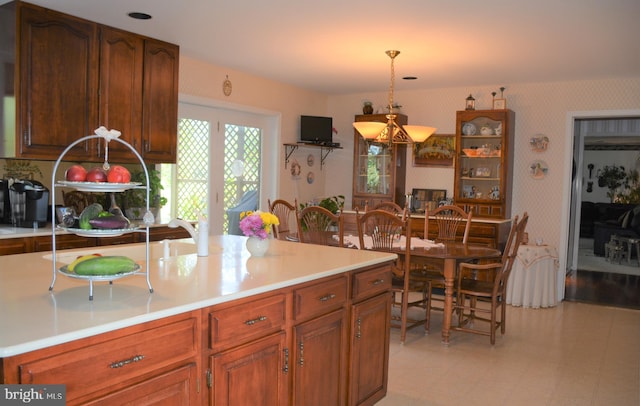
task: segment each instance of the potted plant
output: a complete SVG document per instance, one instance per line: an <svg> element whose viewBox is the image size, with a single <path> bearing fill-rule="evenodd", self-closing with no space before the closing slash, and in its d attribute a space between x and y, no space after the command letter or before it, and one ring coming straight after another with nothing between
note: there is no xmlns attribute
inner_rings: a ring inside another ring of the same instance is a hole
<svg viewBox="0 0 640 406"><path fill-rule="evenodd" d="M618 202L628 204L640 204L640 175L637 170L633 170L628 173L624 184L625 188L625 192L617 196Z"/></svg>
<svg viewBox="0 0 640 406"><path fill-rule="evenodd" d="M145 213L147 204L146 200L147 192L145 189L129 189L124 193L123 200L123 204L125 208L125 213L128 218L132 220L140 220ZM164 189L161 183L160 172L148 166L147 170L149 175L149 195L150 199L149 206L150 210L156 219L158 218L159 209L167 203L167 199L161 195L161 190ZM132 172L131 177L131 182L139 182L146 186L146 179L144 171L140 171Z"/></svg>
<svg viewBox="0 0 640 406"><path fill-rule="evenodd" d="M315 201L304 203L300 203L300 209L304 209L305 207L310 206L316 205L324 208L328 210L334 214L337 214L339 210L343 209L345 200L345 197L342 195L335 196L327 197L316 203Z"/></svg>
<svg viewBox="0 0 640 406"><path fill-rule="evenodd" d="M601 187L606 187L610 190L607 192L607 196L612 200L610 201L613 202L617 189L625 184L628 175L625 170L624 166L610 165L606 165L598 171L598 185Z"/></svg>

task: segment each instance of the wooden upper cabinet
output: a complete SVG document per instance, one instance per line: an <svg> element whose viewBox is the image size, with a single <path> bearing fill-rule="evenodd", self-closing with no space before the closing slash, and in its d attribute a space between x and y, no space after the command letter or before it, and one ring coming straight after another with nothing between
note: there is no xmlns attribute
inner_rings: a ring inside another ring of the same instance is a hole
<svg viewBox="0 0 640 406"><path fill-rule="evenodd" d="M176 162L178 114L178 82L179 46L156 40L146 39L144 48L143 105L142 154L147 162Z"/></svg>
<svg viewBox="0 0 640 406"><path fill-rule="evenodd" d="M100 34L100 67L99 123L109 129L116 129L122 132L119 138L131 144L136 150L141 151L142 117L142 80L144 49L144 40L135 34L108 27L101 27ZM111 142L109 146L109 159L126 160L131 158L131 151L121 143ZM102 156L104 152L104 146L97 152Z"/></svg>
<svg viewBox="0 0 640 406"><path fill-rule="evenodd" d="M121 131L121 139L131 144L147 163L176 162L179 46L106 26L21 2L18 7L19 23L19 118L16 157L37 159L57 159L68 146L82 137L94 134L94 130L100 126ZM92 140L77 145L65 155L65 160L90 161L102 162L105 152L103 140ZM138 163L138 159L121 143L111 142L109 146L109 162Z"/></svg>
<svg viewBox="0 0 640 406"><path fill-rule="evenodd" d="M23 4L19 9L19 70L18 74L19 92L19 116L16 156L38 159L56 158L73 142L85 135L92 134L97 122L97 69L96 24L29 5ZM96 145L91 142L84 142L73 148L67 155L68 159L86 160L87 156L95 155Z"/></svg>

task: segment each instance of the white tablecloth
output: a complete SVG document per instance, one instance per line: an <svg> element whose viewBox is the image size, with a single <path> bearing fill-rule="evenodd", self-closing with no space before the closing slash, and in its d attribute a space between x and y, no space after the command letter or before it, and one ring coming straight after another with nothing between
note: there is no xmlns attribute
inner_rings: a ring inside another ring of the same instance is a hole
<svg viewBox="0 0 640 406"><path fill-rule="evenodd" d="M421 247L424 248L429 248L439 246L443 246L443 243L436 243L431 240L426 240L415 237L411 237L411 245L412 249ZM353 246L359 249L359 237L357 236L349 235L344 237L344 243L348 246ZM400 236L397 240L393 242L393 248L400 249L404 249L405 247L406 240L405 236ZM365 235L363 239L366 248L370 249L373 245L372 237Z"/></svg>
<svg viewBox="0 0 640 406"><path fill-rule="evenodd" d="M518 254L508 281L507 290L507 303L516 306L530 307L535 308L557 306L557 289L558 255L555 248L547 245L538 246L534 245L521 245L518 250Z"/></svg>

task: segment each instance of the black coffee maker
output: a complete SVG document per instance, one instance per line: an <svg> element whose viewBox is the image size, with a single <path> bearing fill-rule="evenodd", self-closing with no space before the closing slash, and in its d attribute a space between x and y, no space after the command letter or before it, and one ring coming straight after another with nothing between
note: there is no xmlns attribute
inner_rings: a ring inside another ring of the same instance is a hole
<svg viewBox="0 0 640 406"><path fill-rule="evenodd" d="M0 217L4 223L19 227L31 228L36 226L41 227L46 226L48 217L49 207L49 190L38 181L30 180L2 179L0 183Z"/></svg>

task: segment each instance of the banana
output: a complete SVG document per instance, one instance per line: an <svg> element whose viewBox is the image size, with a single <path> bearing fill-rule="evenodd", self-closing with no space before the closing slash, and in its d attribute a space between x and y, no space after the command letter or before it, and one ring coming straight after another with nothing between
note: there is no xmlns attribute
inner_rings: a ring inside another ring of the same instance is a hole
<svg viewBox="0 0 640 406"><path fill-rule="evenodd" d="M67 266L68 271L73 272L78 263L88 260L92 258L98 257L101 255L99 254L92 254L88 255L84 255L79 257Z"/></svg>
<svg viewBox="0 0 640 406"><path fill-rule="evenodd" d="M122 273L130 272L136 269L137 265L132 259L124 256L101 256L88 259L78 263L74 268L74 272L79 275L114 275Z"/></svg>

